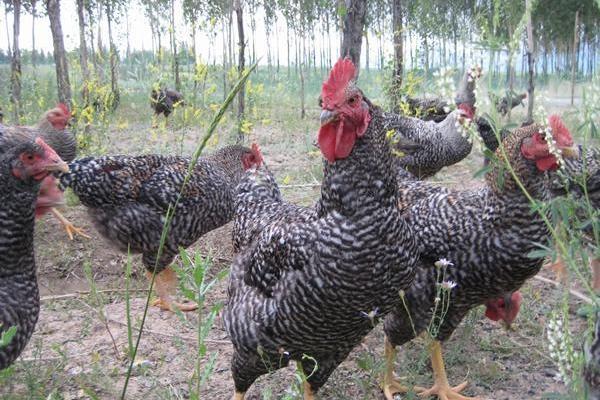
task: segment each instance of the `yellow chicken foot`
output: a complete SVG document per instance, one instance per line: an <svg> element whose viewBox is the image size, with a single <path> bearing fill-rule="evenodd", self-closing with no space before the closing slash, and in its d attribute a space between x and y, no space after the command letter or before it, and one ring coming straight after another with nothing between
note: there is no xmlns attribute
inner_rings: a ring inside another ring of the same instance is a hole
<svg viewBox="0 0 600 400"><path fill-rule="evenodd" d="M198 307L196 303L180 303L171 300L171 295L176 292L177 284L177 278L176 274L172 268L168 267L156 274L154 288L159 297L151 304L158 307L163 310L174 312L177 309L184 312L196 310ZM152 279L152 273L147 272L147 275L150 280Z"/></svg>
<svg viewBox="0 0 600 400"><path fill-rule="evenodd" d="M309 383L305 381L303 385L304 385L304 400L314 400L314 394L311 387Z"/></svg>
<svg viewBox="0 0 600 400"><path fill-rule="evenodd" d="M88 239L92 238L84 232L81 228L76 227L65 217L55 208L50 208L51 212L61 223L64 227L71 241L74 239L74 233Z"/></svg>
<svg viewBox="0 0 600 400"><path fill-rule="evenodd" d="M567 275L567 270L566 266L564 262L560 256L558 256L556 262L551 264L547 264L547 268L554 272L556 277L556 280L561 283L566 283Z"/></svg>
<svg viewBox="0 0 600 400"><path fill-rule="evenodd" d="M476 400L479 398L473 397L467 397L460 394L461 391L464 390L468 383L466 381L454 387L450 387L447 378L442 353L441 343L438 341L434 341L431 346L430 349L432 365L434 376L434 384L429 390L421 387L415 387L419 396L426 398L430 396L436 396L441 400Z"/></svg>
<svg viewBox="0 0 600 400"><path fill-rule="evenodd" d="M233 396L232 399L233 400L244 400L245 394L245 392L239 392L235 391Z"/></svg>
<svg viewBox="0 0 600 400"><path fill-rule="evenodd" d="M408 392L408 388L400 384L398 380L394 375L393 371L394 367L394 362L397 354L396 349L386 337L384 342L385 356L386 370L385 368L384 381L382 387L386 400L394 400L394 394L404 393Z"/></svg>

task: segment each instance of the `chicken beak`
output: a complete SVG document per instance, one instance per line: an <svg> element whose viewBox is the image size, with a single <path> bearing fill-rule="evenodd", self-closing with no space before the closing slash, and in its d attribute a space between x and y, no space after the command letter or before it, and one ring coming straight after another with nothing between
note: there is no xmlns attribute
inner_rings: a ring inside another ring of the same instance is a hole
<svg viewBox="0 0 600 400"><path fill-rule="evenodd" d="M68 164L60 159L56 160L57 159L51 159L48 164L44 166L44 170L48 171L49 172L57 172L68 173L70 170Z"/></svg>
<svg viewBox="0 0 600 400"><path fill-rule="evenodd" d="M579 149L577 145L572 145L574 146L566 147L561 149L561 153L564 158L579 158Z"/></svg>
<svg viewBox="0 0 600 400"><path fill-rule="evenodd" d="M338 118L338 113L335 111L326 110L322 110L320 117L320 122L321 126L323 126L329 123L336 121Z"/></svg>

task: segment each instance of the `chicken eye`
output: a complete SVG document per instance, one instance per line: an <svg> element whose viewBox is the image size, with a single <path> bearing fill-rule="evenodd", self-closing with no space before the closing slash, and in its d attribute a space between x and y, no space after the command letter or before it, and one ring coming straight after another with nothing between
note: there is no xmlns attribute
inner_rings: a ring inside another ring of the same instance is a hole
<svg viewBox="0 0 600 400"><path fill-rule="evenodd" d="M351 97L348 102L350 103L348 104L354 104L357 100L357 98L355 97Z"/></svg>

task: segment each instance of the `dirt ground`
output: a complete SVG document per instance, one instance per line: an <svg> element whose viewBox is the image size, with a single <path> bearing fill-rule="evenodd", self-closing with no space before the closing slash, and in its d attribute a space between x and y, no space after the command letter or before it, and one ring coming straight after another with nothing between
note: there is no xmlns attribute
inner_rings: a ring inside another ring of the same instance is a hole
<svg viewBox="0 0 600 400"><path fill-rule="evenodd" d="M113 399L120 397L128 365L126 355L128 341L124 293L127 256L112 248L92 227L83 205L66 207L65 215L92 236L91 240L77 238L70 242L56 220L46 217L36 225L36 251L42 300L40 317L33 337L15 368L14 376L0 391L2 398L43 398L84 399L92 398ZM531 280L522 290L525 300L513 331L508 331L484 318L482 308L473 311L444 347L450 381L457 384L467 379L470 383L465 393L489 399L540 399L544 394L564 392L564 387L557 379L558 370L548 356L545 334L545 315L562 298L563 290L537 280ZM198 313L189 313L181 316L150 307L127 395L129 399L184 399L190 396L193 373L196 363ZM320 399L384 399L378 384L383 362L383 330L378 326L337 370L320 393ZM266 159L281 183L287 180L291 184L315 181L309 176L297 177L294 171L318 170L319 157L307 156L312 132L289 133L288 141L302 145L286 147L277 141L275 128L264 128L250 138L260 141ZM229 367L232 348L219 317L207 338L208 355L216 354L215 368L201 392L201 398L228 399L233 391ZM428 385L432 382L428 359L421 338L399 350L396 372L410 383ZM203 237L191 250L212 255L216 262L212 273L228 268L232 255L230 240L231 225L227 225ZM280 399L293 392L294 372L292 367L261 378L249 391L247 399ZM475 151L468 159L442 172L436 179L445 185L466 188L481 184L472 174L482 163L481 155ZM131 310L134 325L138 326L142 317L147 294L147 282L139 256L134 256L133 295ZM162 141L160 137L134 136L129 131L115 133L108 153L130 152L142 143L149 152ZM284 189L287 200L309 204L318 194L318 187L301 186ZM206 307L226 301L227 280L223 279L209 294ZM83 272L86 264L90 266L99 295L89 296L90 285ZM585 322L574 314L581 304L573 299L571 306L573 324L578 330ZM198 135L193 132L188 135L184 147L191 149ZM553 275L544 269L541 274L553 279ZM148 127L138 127L143 132L149 132ZM404 399L416 398L409 394Z"/></svg>

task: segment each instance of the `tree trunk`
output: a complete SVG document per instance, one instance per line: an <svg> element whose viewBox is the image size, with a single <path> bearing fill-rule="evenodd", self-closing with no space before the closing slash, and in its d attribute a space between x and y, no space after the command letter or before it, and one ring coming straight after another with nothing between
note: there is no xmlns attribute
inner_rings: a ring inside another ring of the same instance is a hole
<svg viewBox="0 0 600 400"><path fill-rule="evenodd" d="M46 0L47 13L50 21L50 26L53 38L54 56L56 68L58 95L59 101L64 103L70 107L71 103L71 88L69 80L68 67L64 45L62 27L60 17L60 0Z"/></svg>
<svg viewBox="0 0 600 400"><path fill-rule="evenodd" d="M118 58L117 49L114 43L113 32L112 27L113 11L111 7L110 8L111 3L107 1L106 6L107 20L108 24L109 46L110 75L111 79L111 90L113 97L113 102L110 107L113 108L118 104L120 97L119 89L118 84Z"/></svg>
<svg viewBox="0 0 600 400"><path fill-rule="evenodd" d="M176 36L175 25L175 8L174 4L175 0L171 0L171 25L170 29L172 42L171 41L172 51L172 65L175 83L175 87L177 91L181 91L181 86L179 66L179 60L177 50Z"/></svg>
<svg viewBox="0 0 600 400"><path fill-rule="evenodd" d="M527 123L533 122L534 94L535 89L534 82L534 77L535 59L534 54L535 50L534 46L533 27L531 12L531 0L526 0L527 18L527 57L529 74L528 87L528 107L526 121Z"/></svg>
<svg viewBox="0 0 600 400"><path fill-rule="evenodd" d="M363 33L366 21L366 16L367 2L364 0L345 0L346 12L343 23L343 32L341 50L341 57L349 57L357 68L357 76L360 65L360 59Z"/></svg>
<svg viewBox="0 0 600 400"><path fill-rule="evenodd" d="M10 31L8 20L8 2L4 3L5 7L4 10L5 24L7 40L7 44L8 54L12 54L12 49Z"/></svg>
<svg viewBox="0 0 600 400"><path fill-rule="evenodd" d="M300 96L301 94L301 119L304 119L306 115L305 104L305 81L304 68L304 64L302 61L299 67L300 87L301 91ZM304 42L304 37L302 39Z"/></svg>
<svg viewBox="0 0 600 400"><path fill-rule="evenodd" d="M393 0L392 9L392 24L393 34L394 56L393 89L392 87L392 103L393 109L397 112L399 108L400 96L400 90L402 83L403 71L404 67L403 50L402 29L403 31L402 18L402 0Z"/></svg>
<svg viewBox="0 0 600 400"><path fill-rule="evenodd" d="M129 8L125 7L126 27L126 57L128 60L131 54L130 41L130 34L129 13Z"/></svg>
<svg viewBox="0 0 600 400"><path fill-rule="evenodd" d="M290 77L291 69L290 44L290 32L289 21L286 20L286 31L287 51L287 74L288 80Z"/></svg>
<svg viewBox="0 0 600 400"><path fill-rule="evenodd" d="M579 35L579 20L580 10L577 10L575 15L574 36L571 63L571 105L575 104L574 103L574 98L576 75L577 71L578 59Z"/></svg>
<svg viewBox="0 0 600 400"><path fill-rule="evenodd" d="M31 3L32 25L31 36L32 34L32 48L31 59L33 70L36 71L37 69L36 45L35 36L35 29L36 11L37 0L32 0Z"/></svg>
<svg viewBox="0 0 600 400"><path fill-rule="evenodd" d="M105 79L105 70L104 72L105 57L104 48L102 39L101 24L103 12L102 7L100 3L98 3L97 37L97 49L96 58L98 69L96 70L98 78L101 83L104 83Z"/></svg>
<svg viewBox="0 0 600 400"><path fill-rule="evenodd" d="M21 112L21 72L21 64L19 40L20 32L21 0L13 0L13 42L11 62L11 94L10 99L13 106L13 116L16 123L18 123Z"/></svg>
<svg viewBox="0 0 600 400"><path fill-rule="evenodd" d="M83 82L82 87L82 94L85 105L88 103L89 91L88 86L90 79L90 75L88 65L88 61L87 46L85 38L85 29L84 6L84 0L77 0L77 6L79 29L80 53L80 62L82 73Z"/></svg>
<svg viewBox="0 0 600 400"><path fill-rule="evenodd" d="M243 7L242 0L235 0L234 7L236 15L238 35L238 47L239 51L238 58L238 74L241 79L245 68L245 39L244 34L243 11ZM238 124L238 132L237 143L244 143L244 133L242 127L244 118L245 98L245 84L238 93L238 108L237 112Z"/></svg>
<svg viewBox="0 0 600 400"><path fill-rule="evenodd" d="M365 40L365 47L366 45L365 52L365 62L366 60L365 67L368 72L370 67L369 64L369 47L368 32L366 29L364 34Z"/></svg>

